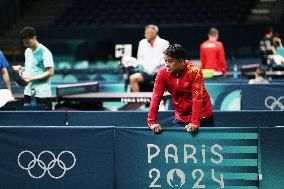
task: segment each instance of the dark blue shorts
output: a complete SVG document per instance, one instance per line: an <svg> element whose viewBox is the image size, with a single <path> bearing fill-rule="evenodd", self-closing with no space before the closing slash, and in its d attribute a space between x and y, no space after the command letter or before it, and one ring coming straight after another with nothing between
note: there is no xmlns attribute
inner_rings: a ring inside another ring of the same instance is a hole
<svg viewBox="0 0 284 189"><path fill-rule="evenodd" d="M153 81L155 81L156 75L155 73L155 75L151 75L147 73L143 72L141 72L144 82L147 83Z"/></svg>

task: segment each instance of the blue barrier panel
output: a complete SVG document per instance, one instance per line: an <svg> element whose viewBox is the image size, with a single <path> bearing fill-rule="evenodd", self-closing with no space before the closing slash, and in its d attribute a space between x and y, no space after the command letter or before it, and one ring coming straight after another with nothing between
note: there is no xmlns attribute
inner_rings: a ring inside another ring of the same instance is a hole
<svg viewBox="0 0 284 189"><path fill-rule="evenodd" d="M261 156L261 166L262 178L263 176L261 183L263 189L282 189L284 186L284 179L283 181L284 175L284 128L260 128L259 133L260 142Z"/></svg>
<svg viewBox="0 0 284 189"><path fill-rule="evenodd" d="M214 111L215 110L221 110L226 111L231 110L229 111L236 110L240 110L241 106L241 84L239 83L205 83L206 88L210 96Z"/></svg>
<svg viewBox="0 0 284 189"><path fill-rule="evenodd" d="M271 84L269 85L242 85L242 110L284 110L284 87L283 85Z"/></svg>
<svg viewBox="0 0 284 189"><path fill-rule="evenodd" d="M165 129L161 134L157 135L148 129L142 128L138 129L128 128L115 128L116 144L115 148L116 154L115 165L116 163L116 188L121 189L136 188L134 189L159 188L208 188L213 189L217 188L238 189L258 189L258 136L256 128L248 128L244 129L236 128L217 128L211 129L201 128L198 134L194 135L185 132L184 129Z"/></svg>
<svg viewBox="0 0 284 189"><path fill-rule="evenodd" d="M134 111L126 111L108 112L68 112L68 124L71 126L77 126L81 125L88 126L108 126L110 125L120 127L147 127L146 121L148 112ZM215 111L214 114L215 127L248 127L255 126L264 127L275 126L284 124L284 119L283 112L279 111L219 111ZM174 111L163 111L158 113L158 122L164 127L172 127L172 121L174 118Z"/></svg>
<svg viewBox="0 0 284 189"><path fill-rule="evenodd" d="M87 112L83 112L69 111L67 115L68 123L69 126L76 126L80 125L89 126L106 126L113 125L111 126L134 127L143 127L147 126L147 118L148 112L136 111L121 111L113 112L105 111ZM159 112L158 117L158 121L162 124L166 126L171 126L173 118L174 118L174 114L173 110L168 112Z"/></svg>
<svg viewBox="0 0 284 189"><path fill-rule="evenodd" d="M236 110L240 110L241 108L241 83L237 82L217 83L206 82L205 85L210 97L213 106L213 110L231 111ZM170 104L168 108L173 110L172 102L170 98L169 104Z"/></svg>
<svg viewBox="0 0 284 189"><path fill-rule="evenodd" d="M146 121L148 112L134 111L120 111L114 112L106 111L102 112L98 111L94 112L36 112L33 111L29 112L13 112L0 112L0 126L35 126L33 125L42 126L65 126L67 122L71 126L106 126L129 127L147 127ZM214 114L215 123L216 127L250 127L254 125L261 127L278 126L284 123L283 111L215 111ZM174 111L163 111L158 113L158 122L164 127L171 127L174 116Z"/></svg>
<svg viewBox="0 0 284 189"><path fill-rule="evenodd" d="M66 125L66 123L67 115L65 111L64 112L58 111L19 111L21 112L13 111L0 111L0 126L51 126L62 126Z"/></svg>
<svg viewBox="0 0 284 189"><path fill-rule="evenodd" d="M215 126L218 127L249 127L253 126L264 127L271 127L275 126L284 125L284 119L283 112L281 111L258 111L254 110L256 111L232 111L234 112L226 111L228 112L216 111L214 112L214 116Z"/></svg>
<svg viewBox="0 0 284 189"><path fill-rule="evenodd" d="M92 189L96 188L101 189L105 188L110 189L114 188L114 128L110 127L106 128L86 128L40 127L0 127L0 189L64 189Z"/></svg>

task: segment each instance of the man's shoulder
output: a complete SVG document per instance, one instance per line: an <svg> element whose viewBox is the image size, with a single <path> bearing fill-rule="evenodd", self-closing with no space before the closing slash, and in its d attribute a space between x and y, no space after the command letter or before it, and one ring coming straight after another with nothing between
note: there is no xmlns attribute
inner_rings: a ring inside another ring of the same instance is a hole
<svg viewBox="0 0 284 189"><path fill-rule="evenodd" d="M32 50L30 48L26 48L24 52L25 55L29 55L32 54Z"/></svg>
<svg viewBox="0 0 284 189"><path fill-rule="evenodd" d="M204 42L200 44L200 48L205 48L203 49L212 48L216 48L218 45L218 41L208 40L204 41Z"/></svg>
<svg viewBox="0 0 284 189"><path fill-rule="evenodd" d="M159 72L164 73L166 73L167 72L165 66L162 66L159 70Z"/></svg>
<svg viewBox="0 0 284 189"><path fill-rule="evenodd" d="M188 66L196 67L199 68L199 66L198 65L194 63L189 60L185 60L185 64Z"/></svg>
<svg viewBox="0 0 284 189"><path fill-rule="evenodd" d="M220 46L223 46L223 43L220 41L216 41L216 44Z"/></svg>
<svg viewBox="0 0 284 189"><path fill-rule="evenodd" d="M0 49L0 59L4 58L4 55Z"/></svg>
<svg viewBox="0 0 284 189"><path fill-rule="evenodd" d="M8 67L8 63L3 53L0 51L0 69L2 70L4 68Z"/></svg>
<svg viewBox="0 0 284 189"><path fill-rule="evenodd" d="M40 44L40 47L43 53L43 56L52 56L52 52L45 46L42 44Z"/></svg>
<svg viewBox="0 0 284 189"><path fill-rule="evenodd" d="M188 71L188 73L189 73L196 72L194 73L200 72L200 67L194 63L188 60L185 60L186 67Z"/></svg>
<svg viewBox="0 0 284 189"><path fill-rule="evenodd" d="M169 41L166 40L160 37L158 37L159 42L165 44L169 44Z"/></svg>
<svg viewBox="0 0 284 189"><path fill-rule="evenodd" d="M139 42L139 44L144 44L148 43L147 40L148 39L143 38L145 39L141 39Z"/></svg>
<svg viewBox="0 0 284 189"><path fill-rule="evenodd" d="M160 75L164 75L169 74L164 66L163 66L159 69L158 74Z"/></svg>
<svg viewBox="0 0 284 189"><path fill-rule="evenodd" d="M45 52L47 52L51 53L51 52L45 45L41 44L40 45L41 49Z"/></svg>

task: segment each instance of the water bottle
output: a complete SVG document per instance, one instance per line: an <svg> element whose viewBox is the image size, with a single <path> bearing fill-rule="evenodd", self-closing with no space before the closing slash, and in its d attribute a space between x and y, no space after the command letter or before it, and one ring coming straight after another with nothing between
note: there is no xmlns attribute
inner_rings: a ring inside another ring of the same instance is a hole
<svg viewBox="0 0 284 189"><path fill-rule="evenodd" d="M35 98L36 93L35 89L31 89L31 106L36 106L37 105L36 102L36 96Z"/></svg>
<svg viewBox="0 0 284 189"><path fill-rule="evenodd" d="M235 63L233 69L233 77L234 79L238 79L238 67Z"/></svg>

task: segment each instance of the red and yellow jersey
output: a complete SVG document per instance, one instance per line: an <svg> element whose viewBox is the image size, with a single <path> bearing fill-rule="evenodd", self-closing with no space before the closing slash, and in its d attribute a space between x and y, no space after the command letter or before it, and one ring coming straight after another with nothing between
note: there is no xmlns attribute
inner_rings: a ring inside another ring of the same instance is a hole
<svg viewBox="0 0 284 189"><path fill-rule="evenodd" d="M171 94L173 106L175 110L175 119L179 120L183 122L189 122L198 126L200 125L200 119L203 118L208 117L212 115L212 105L207 91L204 85L204 81L202 73L200 69L195 65L186 60L185 65L184 71L179 76L175 76L167 72L166 68L162 67L157 74L154 87L150 105L149 110L148 117L147 121L149 126L156 123L158 108L165 89Z"/></svg>
<svg viewBox="0 0 284 189"><path fill-rule="evenodd" d="M218 41L208 40L207 40L200 45L200 54L201 68L204 69L213 69L220 72L225 73L227 72L227 68L226 64L224 48L222 43Z"/></svg>

